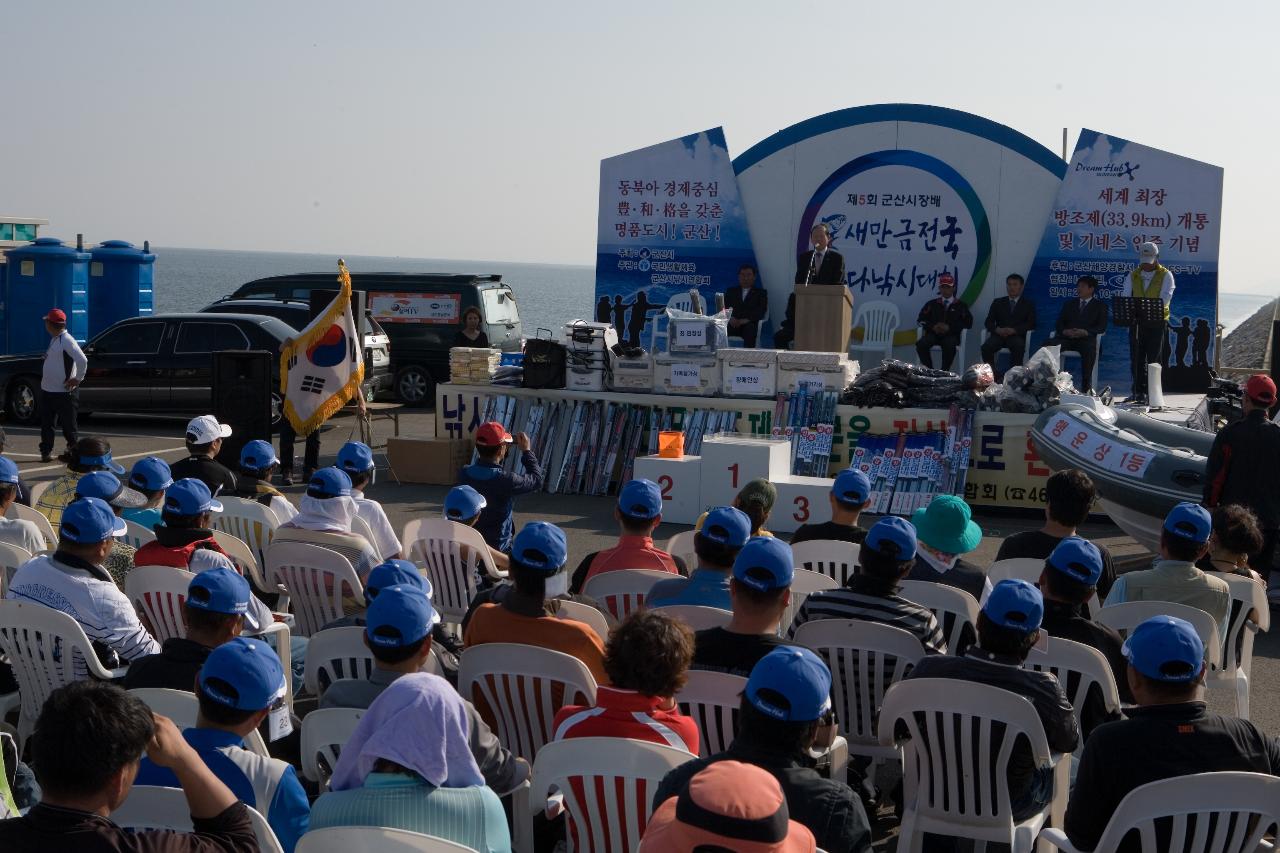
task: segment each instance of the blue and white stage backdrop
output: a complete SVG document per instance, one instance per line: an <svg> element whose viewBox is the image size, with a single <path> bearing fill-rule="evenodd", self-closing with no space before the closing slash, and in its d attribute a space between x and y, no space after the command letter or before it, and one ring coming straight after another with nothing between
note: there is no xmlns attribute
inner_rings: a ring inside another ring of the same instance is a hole
<svg viewBox="0 0 1280 853"><path fill-rule="evenodd" d="M1166 390L1192 390L1204 388L1212 365L1217 317L1218 263L1223 173L1222 168L1086 129L1082 131L1045 228L1028 279L1028 291L1038 305L1036 342L1049 338L1064 301L1075 298L1075 281L1084 274L1100 280L1098 295L1106 300L1125 295L1141 242L1152 241L1160 245L1160 261L1175 277L1163 383ZM1112 325L1103 339L1098 387L1109 385L1122 396L1132 388L1128 329Z"/></svg>

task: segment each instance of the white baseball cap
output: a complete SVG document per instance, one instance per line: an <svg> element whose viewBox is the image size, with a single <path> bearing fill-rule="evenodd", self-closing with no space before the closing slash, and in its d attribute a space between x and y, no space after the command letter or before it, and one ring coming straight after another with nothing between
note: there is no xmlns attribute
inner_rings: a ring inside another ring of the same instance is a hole
<svg viewBox="0 0 1280 853"><path fill-rule="evenodd" d="M219 438L226 438L232 436L232 428L228 425L219 423L213 415L204 415L195 418L190 421L186 429L186 441L192 445L201 445L208 444Z"/></svg>
<svg viewBox="0 0 1280 853"><path fill-rule="evenodd" d="M1159 248L1154 242L1143 242L1140 247L1140 259L1142 263L1151 263L1155 262L1159 254Z"/></svg>

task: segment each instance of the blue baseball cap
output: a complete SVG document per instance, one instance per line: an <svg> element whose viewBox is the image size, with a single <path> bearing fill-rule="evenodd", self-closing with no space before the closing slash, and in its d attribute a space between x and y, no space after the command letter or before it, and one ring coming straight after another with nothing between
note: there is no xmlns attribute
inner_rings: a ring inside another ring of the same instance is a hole
<svg viewBox="0 0 1280 853"><path fill-rule="evenodd" d="M349 476L342 470L333 466L316 470L309 482L306 492L308 496L324 499L351 495L352 484Z"/></svg>
<svg viewBox="0 0 1280 853"><path fill-rule="evenodd" d="M110 538L123 536L127 529L125 521L117 516L107 503L98 498L84 497L75 500L64 508L61 520L60 536L77 543L94 544L103 542Z"/></svg>
<svg viewBox="0 0 1280 853"><path fill-rule="evenodd" d="M350 441L342 446L337 456L337 465L346 472L353 473L363 473L375 468L373 452L369 446L361 442L355 441Z"/></svg>
<svg viewBox="0 0 1280 853"><path fill-rule="evenodd" d="M1043 597L1039 590L1030 582L1019 579L1005 579L996 584L989 595L982 611L991 621L1000 626L1026 633L1038 630L1041 624L1043 615Z"/></svg>
<svg viewBox="0 0 1280 853"><path fill-rule="evenodd" d="M1055 548L1046 561L1047 566L1064 575L1087 586L1095 586L1103 573L1103 559L1100 551L1095 544L1077 536L1071 536L1063 539Z"/></svg>
<svg viewBox="0 0 1280 853"><path fill-rule="evenodd" d="M428 597L417 587L396 585L383 589L367 610L365 634L369 642L373 645L385 648L400 648L420 641L430 633L433 626L440 621L440 617L434 610Z"/></svg>
<svg viewBox="0 0 1280 853"><path fill-rule="evenodd" d="M745 697L756 710L778 721L806 723L818 720L831 708L831 675L825 663L811 650L796 645L776 648L757 662L752 670L745 689ZM761 696L760 692L767 689L782 697L782 702L772 696Z"/></svg>
<svg viewBox="0 0 1280 853"><path fill-rule="evenodd" d="M213 701L221 705L243 711L258 711L268 708L285 693L284 671L278 657L264 641L236 637L212 650L199 672L198 681L201 691Z"/></svg>
<svg viewBox="0 0 1280 853"><path fill-rule="evenodd" d="M624 484L619 493L617 504L618 509L624 516L641 520L650 520L660 516L662 509L662 497L660 487L654 482L647 479L633 479Z"/></svg>
<svg viewBox="0 0 1280 853"><path fill-rule="evenodd" d="M163 460L152 455L139 460L134 465L128 480L130 487L151 491L168 489L173 483L170 466Z"/></svg>
<svg viewBox="0 0 1280 853"><path fill-rule="evenodd" d="M785 588L791 585L794 574L794 560L791 547L775 537L758 536L750 538L735 559L733 566L733 577L740 583L762 592Z"/></svg>
<svg viewBox="0 0 1280 853"><path fill-rule="evenodd" d="M221 512L224 506L213 498L208 486L201 480L193 478L184 478L177 481L167 489L163 506L163 512L181 516L193 516L208 512Z"/></svg>
<svg viewBox="0 0 1280 853"><path fill-rule="evenodd" d="M895 516L886 516L872 526L865 537L862 547L875 551L883 556L893 558L903 562L914 559L917 551L917 534L914 525L903 518Z"/></svg>
<svg viewBox="0 0 1280 853"><path fill-rule="evenodd" d="M264 440L254 440L245 444L241 452L239 460L240 466L247 469L264 469L278 464L279 460L271 443Z"/></svg>
<svg viewBox="0 0 1280 853"><path fill-rule="evenodd" d="M123 475L125 472L125 468L114 461L109 451L101 455L93 455L79 454L78 459L79 464L87 466L95 466L102 469L108 470L118 475Z"/></svg>
<svg viewBox="0 0 1280 853"><path fill-rule="evenodd" d="M742 548L750 538L751 530L751 520L744 512L734 507L722 506L711 509L704 519L700 534L704 538L732 548Z"/></svg>
<svg viewBox="0 0 1280 853"><path fill-rule="evenodd" d="M252 595L248 581L233 569L220 567L197 573L190 583L186 600L186 606L193 609L214 613L242 616L253 631L261 628L249 608Z"/></svg>
<svg viewBox="0 0 1280 853"><path fill-rule="evenodd" d="M443 511L446 518L456 521L465 521L476 517L488 505L485 497L472 487L467 485L460 485L452 488L446 496Z"/></svg>
<svg viewBox="0 0 1280 853"><path fill-rule="evenodd" d="M77 497L96 497L113 506L124 508L137 508L145 506L147 499L141 493L122 484L115 474L101 470L83 474L76 483L75 493Z"/></svg>
<svg viewBox="0 0 1280 853"><path fill-rule="evenodd" d="M389 559L373 568L368 575L364 588L364 592L367 604L375 599L381 590L394 586L415 587L430 597L433 591L429 582L412 562L400 559Z"/></svg>
<svg viewBox="0 0 1280 853"><path fill-rule="evenodd" d="M563 530L549 522L535 521L525 525L514 538L511 557L525 567L553 574L561 569L567 561L567 541Z"/></svg>
<svg viewBox="0 0 1280 853"><path fill-rule="evenodd" d="M869 478L861 471L853 468L842 470L836 477L831 491L837 500L846 503L860 505L866 502L870 496L871 486Z"/></svg>
<svg viewBox="0 0 1280 853"><path fill-rule="evenodd" d="M1165 518L1163 528L1166 532L1197 543L1204 543L1209 540L1212 527L1212 518L1208 510L1198 504L1183 502L1174 507Z"/></svg>
<svg viewBox="0 0 1280 853"><path fill-rule="evenodd" d="M14 484L18 484L20 479L18 466L10 459L6 457L0 457L0 483Z"/></svg>
<svg viewBox="0 0 1280 853"><path fill-rule="evenodd" d="M1199 677L1205 665L1203 643L1193 626L1183 619L1169 616L1157 616L1140 623L1129 635L1122 647L1122 651L1131 666L1145 677L1166 682L1190 682Z"/></svg>

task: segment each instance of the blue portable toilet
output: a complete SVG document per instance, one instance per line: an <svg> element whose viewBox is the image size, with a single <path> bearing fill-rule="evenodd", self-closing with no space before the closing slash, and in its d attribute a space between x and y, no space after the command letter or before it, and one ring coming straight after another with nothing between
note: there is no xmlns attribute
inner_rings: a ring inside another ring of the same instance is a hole
<svg viewBox="0 0 1280 853"><path fill-rule="evenodd" d="M88 302L88 334L91 339L120 319L153 314L153 273L156 256L145 249L140 249L123 240L107 240L90 250Z"/></svg>
<svg viewBox="0 0 1280 853"><path fill-rule="evenodd" d="M10 353L40 352L47 349L49 338L42 319L51 307L61 308L68 316L68 330L77 341L86 341L87 325L87 290L89 253L64 245L60 239L52 237L38 237L32 244L5 251L7 269L4 286L4 304L5 350Z"/></svg>

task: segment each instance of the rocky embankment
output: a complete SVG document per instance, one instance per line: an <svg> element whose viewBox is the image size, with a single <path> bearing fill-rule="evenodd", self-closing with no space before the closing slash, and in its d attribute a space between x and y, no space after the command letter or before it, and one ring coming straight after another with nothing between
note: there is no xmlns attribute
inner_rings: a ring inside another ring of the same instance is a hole
<svg viewBox="0 0 1280 853"><path fill-rule="evenodd" d="M1257 312L1234 329L1223 339L1220 364L1224 367L1262 369L1272 324L1277 305L1274 301L1262 307Z"/></svg>

